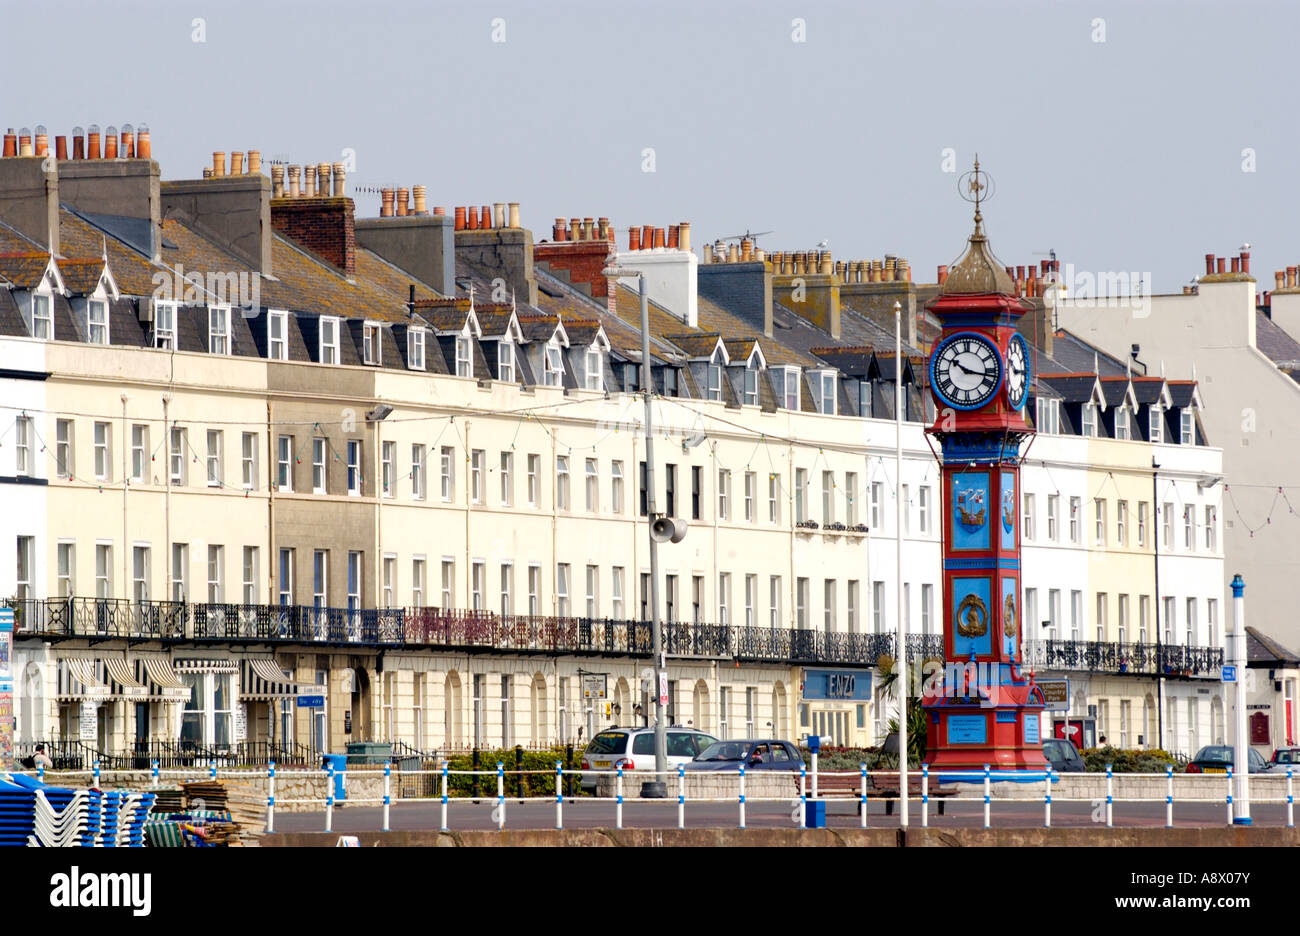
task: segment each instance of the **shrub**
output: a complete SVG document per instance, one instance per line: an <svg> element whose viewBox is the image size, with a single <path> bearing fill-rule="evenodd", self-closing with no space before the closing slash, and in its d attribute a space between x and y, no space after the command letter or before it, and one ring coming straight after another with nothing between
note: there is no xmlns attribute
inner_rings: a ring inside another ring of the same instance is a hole
<svg viewBox="0 0 1300 936"><path fill-rule="evenodd" d="M1118 749L1108 745L1104 747L1088 749L1082 752L1086 770L1090 772L1104 772L1107 764L1111 764L1113 773L1165 773L1168 766L1172 765L1176 773L1183 773L1184 767L1168 753L1162 750L1146 750Z"/></svg>
<svg viewBox="0 0 1300 936"><path fill-rule="evenodd" d="M480 796L486 798L495 797L497 790L495 772L498 761L504 763L504 788L506 796L555 796L555 761L566 762L566 749L523 750L522 767L524 772L541 771L546 773L526 773L522 776L516 772L516 753L514 748L502 750L481 750L479 770L489 772L480 776ZM470 776L451 774L448 779L448 795L463 797L471 796L474 778ZM472 753L458 753L448 757L448 771L474 770ZM565 796L576 795L579 789L578 776L565 773ZM572 766L565 765L565 771L580 769L581 751L575 749ZM439 777L436 781L439 791L441 782Z"/></svg>

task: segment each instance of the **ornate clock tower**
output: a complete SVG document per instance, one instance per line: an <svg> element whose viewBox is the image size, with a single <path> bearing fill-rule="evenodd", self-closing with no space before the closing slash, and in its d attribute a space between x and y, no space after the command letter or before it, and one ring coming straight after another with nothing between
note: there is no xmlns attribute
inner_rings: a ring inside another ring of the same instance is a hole
<svg viewBox="0 0 1300 936"><path fill-rule="evenodd" d="M1021 444L1034 432L1023 418L1029 383L1029 348L1014 326L1029 307L1017 296L1013 281L993 255L983 231L980 204L992 182L975 161L974 170L962 178L963 194L975 203L975 227L965 254L953 265L939 296L928 305L944 328L930 355L929 377L938 417L928 431L942 448L944 670L942 683L928 675L922 697L927 716L927 762L935 769L1045 769L1038 716L1044 707L1042 692L1022 667L1022 644L1019 485Z"/></svg>

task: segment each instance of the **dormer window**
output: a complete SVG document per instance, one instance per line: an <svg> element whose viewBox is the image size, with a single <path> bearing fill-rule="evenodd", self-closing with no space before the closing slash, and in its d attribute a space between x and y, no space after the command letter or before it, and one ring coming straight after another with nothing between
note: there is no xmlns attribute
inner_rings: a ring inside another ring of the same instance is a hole
<svg viewBox="0 0 1300 936"><path fill-rule="evenodd" d="M585 357L585 389L596 391L603 390L603 371L600 350L592 348L587 351Z"/></svg>
<svg viewBox="0 0 1300 936"><path fill-rule="evenodd" d="M788 367L784 369L784 377L783 394L784 408L796 411L800 409L800 393L799 372L798 368Z"/></svg>
<svg viewBox="0 0 1300 936"><path fill-rule="evenodd" d="M722 401L722 389L721 385L722 375L722 368L720 364L711 363L707 365L707 398L712 401Z"/></svg>
<svg viewBox="0 0 1300 936"><path fill-rule="evenodd" d="M545 361L544 382L545 386L562 386L563 365L559 346L547 345L545 349Z"/></svg>
<svg viewBox="0 0 1300 936"><path fill-rule="evenodd" d="M862 379L858 385L858 394L859 416L863 418L873 418L873 401L872 382L866 379Z"/></svg>
<svg viewBox="0 0 1300 936"><path fill-rule="evenodd" d="M1082 420L1082 435L1086 437L1097 437L1097 409L1096 404L1089 402L1083 405Z"/></svg>
<svg viewBox="0 0 1300 936"><path fill-rule="evenodd" d="M424 328L412 328L407 332L408 346L408 365L411 370L425 370L425 344L426 334Z"/></svg>
<svg viewBox="0 0 1300 936"><path fill-rule="evenodd" d="M339 321L338 317L322 316L319 320L320 326L318 363L327 364L338 364L340 359L339 350Z"/></svg>
<svg viewBox="0 0 1300 936"><path fill-rule="evenodd" d="M1036 417L1035 421L1037 432L1045 434L1058 434L1060 430L1060 399L1037 397L1036 402Z"/></svg>
<svg viewBox="0 0 1300 936"><path fill-rule="evenodd" d="M154 304L154 347L167 350L176 350L176 318L178 304L174 301L157 300Z"/></svg>
<svg viewBox="0 0 1300 936"><path fill-rule="evenodd" d="M665 367L663 371L664 397L676 397L679 395L678 374L676 368L670 367Z"/></svg>
<svg viewBox="0 0 1300 936"><path fill-rule="evenodd" d="M744 373L744 403L748 405L758 405L758 369L755 363L751 362L746 367Z"/></svg>
<svg viewBox="0 0 1300 936"><path fill-rule="evenodd" d="M87 304L87 332L89 344L109 345L109 327L107 301L90 299Z"/></svg>
<svg viewBox="0 0 1300 936"><path fill-rule="evenodd" d="M832 415L836 414L836 375L832 373L821 373L820 378L821 393L820 412L824 414Z"/></svg>
<svg viewBox="0 0 1300 936"><path fill-rule="evenodd" d="M1115 438L1119 440L1131 440L1130 417L1128 406L1121 406L1116 410L1115 423Z"/></svg>
<svg viewBox="0 0 1300 936"><path fill-rule="evenodd" d="M1149 409L1149 441L1152 443L1163 443L1163 412L1158 406L1151 406Z"/></svg>
<svg viewBox="0 0 1300 936"><path fill-rule="evenodd" d="M512 383L516 381L515 370L514 345L504 340L499 343L498 380Z"/></svg>
<svg viewBox="0 0 1300 936"><path fill-rule="evenodd" d="M52 313L52 296L48 294L36 293L32 295L32 336L37 339L52 340L54 336Z"/></svg>
<svg viewBox="0 0 1300 936"><path fill-rule="evenodd" d="M287 311L270 311L268 315L268 358L274 360L288 360L287 349L287 323L288 315Z"/></svg>
<svg viewBox="0 0 1300 936"><path fill-rule="evenodd" d="M368 322L364 324L363 339L363 360L366 365L380 366L382 358L382 336L381 327L378 323Z"/></svg>
<svg viewBox="0 0 1300 936"><path fill-rule="evenodd" d="M1194 418L1194 413L1190 407L1184 408L1180 411L1180 444L1187 445L1195 445Z"/></svg>
<svg viewBox="0 0 1300 936"><path fill-rule="evenodd" d="M623 387L624 391L630 393L640 391L640 365L629 363L623 364Z"/></svg>
<svg viewBox="0 0 1300 936"><path fill-rule="evenodd" d="M473 377L470 338L463 336L458 336L455 340L455 361L456 375L460 377Z"/></svg>
<svg viewBox="0 0 1300 936"><path fill-rule="evenodd" d="M230 339L229 335L230 323L230 306L209 306L209 330L208 353L225 355L230 353Z"/></svg>

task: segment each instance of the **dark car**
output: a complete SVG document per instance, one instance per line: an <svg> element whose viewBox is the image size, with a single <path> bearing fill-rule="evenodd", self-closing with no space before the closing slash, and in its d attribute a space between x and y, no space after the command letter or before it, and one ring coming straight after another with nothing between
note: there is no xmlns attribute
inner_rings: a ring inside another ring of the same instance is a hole
<svg viewBox="0 0 1300 936"><path fill-rule="evenodd" d="M685 770L736 770L743 764L747 770L764 769L797 771L803 763L800 753L790 742L773 739L751 739L747 740L718 741L704 750L693 760L685 765Z"/></svg>
<svg viewBox="0 0 1300 936"><path fill-rule="evenodd" d="M1065 739L1057 738L1050 738L1043 741L1043 752L1053 771L1061 773L1070 772L1082 772L1086 769L1083 758L1071 742Z"/></svg>
<svg viewBox="0 0 1300 936"><path fill-rule="evenodd" d="M1275 750L1269 764L1275 772L1284 773L1288 768L1295 772L1300 772L1300 747L1283 747Z"/></svg>
<svg viewBox="0 0 1300 936"><path fill-rule="evenodd" d="M1202 748L1187 766L1186 773L1225 773L1234 763L1234 752L1232 747L1227 745L1210 745ZM1253 748L1247 748L1249 770L1250 774L1271 772L1270 764Z"/></svg>

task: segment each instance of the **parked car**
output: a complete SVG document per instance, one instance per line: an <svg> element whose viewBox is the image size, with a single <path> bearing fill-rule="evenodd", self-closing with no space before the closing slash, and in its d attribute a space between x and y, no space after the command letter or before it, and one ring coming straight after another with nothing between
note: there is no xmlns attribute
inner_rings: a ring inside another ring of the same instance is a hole
<svg viewBox="0 0 1300 936"><path fill-rule="evenodd" d="M692 761L685 765L687 770L736 770L742 763L748 771L757 769L797 771L803 763L802 756L791 742L773 739L750 739L740 740L718 741L703 751Z"/></svg>
<svg viewBox="0 0 1300 936"><path fill-rule="evenodd" d="M1229 767L1233 767L1234 757L1233 746L1223 745L1210 745L1202 748L1187 766L1186 773L1226 773ZM1249 773L1251 774L1271 772L1271 766L1254 748L1247 748Z"/></svg>
<svg viewBox="0 0 1300 936"><path fill-rule="evenodd" d="M1300 747L1282 747L1275 750L1269 763L1272 770L1283 774L1289 767L1294 772L1300 770Z"/></svg>
<svg viewBox="0 0 1300 936"><path fill-rule="evenodd" d="M1049 738L1043 740L1043 752L1052 769L1057 772L1083 772L1085 768L1084 760L1071 741L1060 738Z"/></svg>
<svg viewBox="0 0 1300 936"><path fill-rule="evenodd" d="M600 732L592 738L583 754L581 784L584 791L595 791L598 771L614 771L621 765L625 771L638 770L653 770L655 765L654 727L637 728L613 728ZM689 763L702 751L714 744L717 740L714 736L694 729L673 726L666 729L666 744L667 764L670 771L675 774L678 765Z"/></svg>

